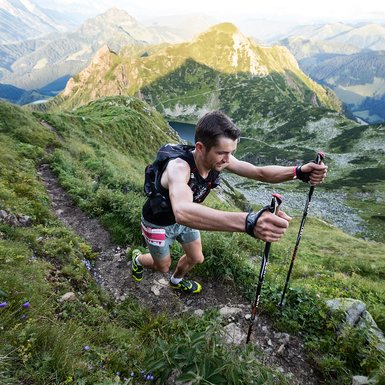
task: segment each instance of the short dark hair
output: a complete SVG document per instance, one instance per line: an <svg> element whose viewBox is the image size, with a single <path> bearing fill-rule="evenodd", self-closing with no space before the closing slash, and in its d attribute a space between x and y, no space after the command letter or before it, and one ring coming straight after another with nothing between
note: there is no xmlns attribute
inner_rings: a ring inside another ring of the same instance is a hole
<svg viewBox="0 0 385 385"><path fill-rule="evenodd" d="M202 142L207 149L209 150L218 143L220 137L223 136L230 139L235 140L239 139L240 135L240 130L236 126L230 119L227 115L220 111L214 111L207 113L202 117L201 117L196 126L195 133L195 143Z"/></svg>

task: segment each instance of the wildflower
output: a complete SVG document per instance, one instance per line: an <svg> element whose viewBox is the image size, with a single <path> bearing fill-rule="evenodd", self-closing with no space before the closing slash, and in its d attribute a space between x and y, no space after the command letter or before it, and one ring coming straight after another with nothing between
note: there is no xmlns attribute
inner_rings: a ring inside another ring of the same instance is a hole
<svg viewBox="0 0 385 385"><path fill-rule="evenodd" d="M30 304L28 300L27 302L26 302L21 306L24 308L29 308L30 306Z"/></svg>
<svg viewBox="0 0 385 385"><path fill-rule="evenodd" d="M91 349L90 346L87 345L83 347L83 350L88 351Z"/></svg>
<svg viewBox="0 0 385 385"><path fill-rule="evenodd" d="M135 376L135 373L133 372L131 372L130 376L133 377Z"/></svg>
<svg viewBox="0 0 385 385"><path fill-rule="evenodd" d="M4 302L0 303L0 308L5 308L7 306L7 302Z"/></svg>
<svg viewBox="0 0 385 385"><path fill-rule="evenodd" d="M28 316L24 314L20 317L22 319L20 320L25 320L27 317Z"/></svg>
<svg viewBox="0 0 385 385"><path fill-rule="evenodd" d="M92 267L91 264L91 262L89 260L85 259L84 258L83 262L87 270L90 271Z"/></svg>

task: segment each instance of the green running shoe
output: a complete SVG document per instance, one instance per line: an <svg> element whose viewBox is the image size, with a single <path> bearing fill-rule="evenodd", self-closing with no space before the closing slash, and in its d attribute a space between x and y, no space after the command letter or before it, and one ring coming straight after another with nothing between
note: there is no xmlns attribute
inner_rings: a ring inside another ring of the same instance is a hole
<svg viewBox="0 0 385 385"><path fill-rule="evenodd" d="M138 282L140 282L143 278L143 274L144 268L136 262L136 257L140 255L141 255L141 251L137 249L136 249L132 251L132 267L131 265L132 271L131 269L132 277Z"/></svg>
<svg viewBox="0 0 385 385"><path fill-rule="evenodd" d="M177 284L175 284L170 281L169 284L171 288L185 292L191 294L199 293L202 289L202 285L197 282L192 280L183 279Z"/></svg>

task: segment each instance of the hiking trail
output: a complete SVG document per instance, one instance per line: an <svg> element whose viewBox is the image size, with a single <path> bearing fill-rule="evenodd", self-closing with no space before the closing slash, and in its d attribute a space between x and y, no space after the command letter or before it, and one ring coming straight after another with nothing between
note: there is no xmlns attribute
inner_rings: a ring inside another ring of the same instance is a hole
<svg viewBox="0 0 385 385"><path fill-rule="evenodd" d="M251 303L240 295L232 283L224 283L216 281L210 281L196 277L203 287L202 292L198 294L188 295L174 291L168 287L169 274L145 270L143 280L138 284L131 276L131 262L126 255L131 245L118 245L114 244L108 232L104 229L96 218L91 218L73 203L69 195L59 184L58 180L47 163L38 166L38 174L47 191L54 212L58 219L86 241L92 248L96 255L95 265L92 272L97 283L101 285L118 303L129 297L133 297L142 305L155 313L167 312L170 317L176 317L180 314L186 312L198 317L202 315L205 310L217 308L222 316L221 324L235 342L244 344L249 324L246 318L250 315ZM279 332L275 332L268 317L264 315L257 315L250 342L256 346L262 353L260 361L286 375L291 385L323 385L307 359L303 343L299 337ZM42 125L51 131L56 132L55 128L42 120ZM46 152L51 152L53 148L48 148ZM64 140L58 135L59 140ZM140 223L137 230L140 231ZM167 385L173 385L172 381Z"/></svg>

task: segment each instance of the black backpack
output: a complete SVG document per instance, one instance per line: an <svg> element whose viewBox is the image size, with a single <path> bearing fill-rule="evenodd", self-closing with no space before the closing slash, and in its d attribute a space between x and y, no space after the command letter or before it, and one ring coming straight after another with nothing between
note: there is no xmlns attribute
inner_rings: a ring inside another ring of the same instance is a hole
<svg viewBox="0 0 385 385"><path fill-rule="evenodd" d="M191 168L191 157L187 154L194 149L194 146L175 144L166 144L159 149L155 161L151 164L146 166L145 170L144 193L149 198L152 211L155 214L167 211L171 207L169 199L161 193L163 189L160 182L162 174L170 159L180 158L188 162Z"/></svg>
<svg viewBox="0 0 385 385"><path fill-rule="evenodd" d="M146 167L145 171L144 194L148 197L151 208L154 214L165 212L171 210L171 204L167 190L161 186L161 176L167 165L171 159L180 158L184 160L189 164L191 171L191 177L189 182L189 186L193 192L194 202L201 203L207 196L212 188L216 187L220 184L219 172L215 171L210 172L210 176L204 180L198 173L192 153L194 146L177 144L167 144L161 147L154 162Z"/></svg>

